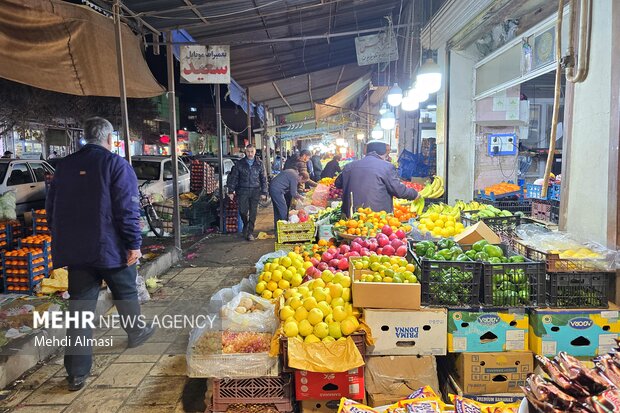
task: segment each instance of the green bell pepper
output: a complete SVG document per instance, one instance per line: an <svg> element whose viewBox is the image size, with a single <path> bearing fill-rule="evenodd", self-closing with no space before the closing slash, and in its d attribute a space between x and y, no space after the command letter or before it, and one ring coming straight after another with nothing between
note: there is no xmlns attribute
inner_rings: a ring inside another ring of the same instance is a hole
<svg viewBox="0 0 620 413"><path fill-rule="evenodd" d="M503 250L498 246L494 245L485 245L483 249L484 252L490 257L495 257L500 258L504 256Z"/></svg>
<svg viewBox="0 0 620 413"><path fill-rule="evenodd" d="M483 261L485 262L489 260L489 257L487 253L483 252L478 252L477 254L476 252L475 259L477 261Z"/></svg>
<svg viewBox="0 0 620 413"><path fill-rule="evenodd" d="M501 264L502 262L500 258L498 257L489 257L488 262L492 264Z"/></svg>
<svg viewBox="0 0 620 413"><path fill-rule="evenodd" d="M475 257L477 253L476 251L472 249L464 253L472 260L475 260Z"/></svg>
<svg viewBox="0 0 620 413"><path fill-rule="evenodd" d="M509 258L509 261L512 263L523 263L525 262L525 258L521 255L514 255Z"/></svg>
<svg viewBox="0 0 620 413"><path fill-rule="evenodd" d="M485 246L488 245L488 241L484 240L480 240L472 245L472 249L477 252L482 252Z"/></svg>
<svg viewBox="0 0 620 413"><path fill-rule="evenodd" d="M468 262L472 260L465 254L459 254L456 258L455 260L458 261L463 262L465 261Z"/></svg>

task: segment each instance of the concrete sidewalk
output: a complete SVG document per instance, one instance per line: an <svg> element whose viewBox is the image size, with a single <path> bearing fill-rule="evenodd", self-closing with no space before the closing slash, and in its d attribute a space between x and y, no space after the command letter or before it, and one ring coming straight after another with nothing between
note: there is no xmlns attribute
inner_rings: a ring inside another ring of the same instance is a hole
<svg viewBox="0 0 620 413"><path fill-rule="evenodd" d="M117 329L96 332L95 337L113 337L113 347L96 347L93 371L84 389L78 392L68 392L66 384L62 356L58 356L36 369L1 393L4 397L0 404L0 412L68 413L81 412L113 413L118 412L205 412L204 398L206 389L206 379L187 379L185 358L190 330L171 330L161 329L144 345L135 349L126 349L127 339L124 331ZM183 252L181 267L172 268L161 277L163 286L153 293L151 301L143 305L143 313L148 317L165 314L175 314L181 308L199 300L208 301L211 295L220 289L237 284L240 280L254 272L254 265L260 256L273 250L274 239L251 242L244 241L238 234L211 236ZM273 232L271 210L260 211L256 230Z"/></svg>

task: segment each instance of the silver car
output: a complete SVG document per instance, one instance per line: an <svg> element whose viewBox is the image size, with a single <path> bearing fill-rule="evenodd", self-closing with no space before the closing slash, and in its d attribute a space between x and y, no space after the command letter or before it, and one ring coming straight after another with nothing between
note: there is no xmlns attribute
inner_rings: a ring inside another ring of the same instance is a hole
<svg viewBox="0 0 620 413"><path fill-rule="evenodd" d="M0 159L0 194L10 191L14 191L16 195L16 211L19 216L29 210L44 208L46 195L45 180L45 174L54 174L54 170L47 162L40 160L12 159L3 159Z"/></svg>
<svg viewBox="0 0 620 413"><path fill-rule="evenodd" d="M167 156L158 156L142 155L132 157L132 165L137 176L140 185L146 181L151 181L145 188L145 193L150 194L161 194L165 199L173 197L172 178L172 166L171 157ZM186 165L179 159L178 162L178 175L179 193L190 192L190 172Z"/></svg>

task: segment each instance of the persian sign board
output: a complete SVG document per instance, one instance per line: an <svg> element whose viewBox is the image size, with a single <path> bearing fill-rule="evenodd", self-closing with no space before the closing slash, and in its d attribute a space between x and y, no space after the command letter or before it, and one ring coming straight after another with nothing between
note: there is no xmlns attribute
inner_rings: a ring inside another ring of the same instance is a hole
<svg viewBox="0 0 620 413"><path fill-rule="evenodd" d="M358 37L355 38L356 51L358 66L370 65L380 63L386 63L392 61L398 60L399 57L396 37L393 31L388 31L381 33Z"/></svg>
<svg viewBox="0 0 620 413"><path fill-rule="evenodd" d="M231 80L230 73L230 46L215 46L191 45L189 46L181 46L180 51L180 66L181 81L188 83L213 84L229 84Z"/></svg>

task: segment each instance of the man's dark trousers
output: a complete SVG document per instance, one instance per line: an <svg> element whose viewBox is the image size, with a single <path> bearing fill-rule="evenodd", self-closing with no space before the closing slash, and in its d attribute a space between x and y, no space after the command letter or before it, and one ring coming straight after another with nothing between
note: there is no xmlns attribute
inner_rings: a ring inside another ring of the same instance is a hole
<svg viewBox="0 0 620 413"><path fill-rule="evenodd" d="M257 210L261 194L260 192L260 188L240 188L237 192L240 213L243 224L243 234L246 236L253 233L257 214Z"/></svg>
<svg viewBox="0 0 620 413"><path fill-rule="evenodd" d="M289 208L286 201L285 196L282 192L270 192L270 196L272 200L273 209L274 213L274 228L277 232L277 222L280 220L288 220L288 214Z"/></svg>
<svg viewBox="0 0 620 413"><path fill-rule="evenodd" d="M143 326L139 324L140 308L138 297L136 279L137 275L136 264L131 266L117 269L75 268L69 268L69 310L73 315L75 311L86 311L95 312L102 279L106 282L112 293L116 307L121 318L133 321L133 326L122 324L122 326L129 336L138 334ZM67 347L65 351L64 364L68 375L73 377L89 375L92 365L92 347L89 343L86 345ZM92 329L87 326L79 326L84 328L67 328L67 335L69 342L75 344L77 338L81 337L83 342L92 338ZM97 328L99 321L96 317L93 323Z"/></svg>

